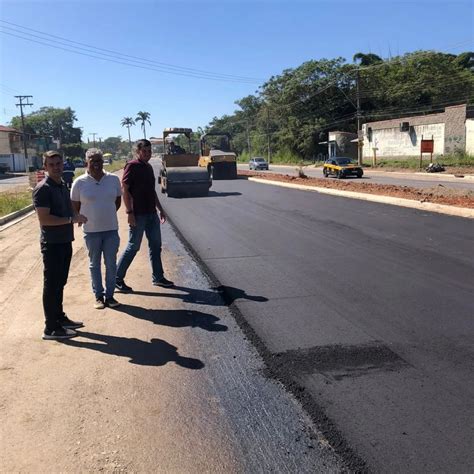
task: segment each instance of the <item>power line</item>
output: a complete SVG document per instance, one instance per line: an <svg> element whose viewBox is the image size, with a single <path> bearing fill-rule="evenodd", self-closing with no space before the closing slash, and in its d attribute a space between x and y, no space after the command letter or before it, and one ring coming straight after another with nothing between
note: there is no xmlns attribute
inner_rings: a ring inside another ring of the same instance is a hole
<svg viewBox="0 0 474 474"><path fill-rule="evenodd" d="M56 38L69 43L78 45L113 54L117 56L126 57L149 63L152 63L169 68L186 71L212 75L246 80L263 81L263 79L245 76L235 75L232 74L216 73L209 71L174 65L169 63L161 62L126 54L111 50L68 39L63 37L44 32L3 20L0 20L0 22L37 33L47 37L42 39ZM13 28L8 28L15 31Z"/></svg>
<svg viewBox="0 0 474 474"><path fill-rule="evenodd" d="M65 39L61 42L56 41L26 32L20 31L0 24L0 28L11 30L15 33L0 30L1 33L46 46L85 56L90 57L128 66L151 70L162 73L202 79L206 79L218 81L254 84L261 81L260 79L242 76L218 73L170 65L163 63L120 53L88 45L84 48L65 43L64 41L77 44L84 44ZM101 51L108 51L113 54L108 54ZM46 33L40 33L46 36Z"/></svg>

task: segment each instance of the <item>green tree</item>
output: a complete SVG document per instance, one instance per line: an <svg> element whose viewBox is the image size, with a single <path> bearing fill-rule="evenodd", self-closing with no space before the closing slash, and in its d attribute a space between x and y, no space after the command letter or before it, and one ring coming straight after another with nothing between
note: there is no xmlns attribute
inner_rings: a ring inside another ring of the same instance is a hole
<svg viewBox="0 0 474 474"><path fill-rule="evenodd" d="M130 133L130 127L136 124L133 118L131 117L124 117L121 122L121 126L123 127L123 126L127 127L128 131L128 138L130 150L130 154L132 151L132 147Z"/></svg>
<svg viewBox="0 0 474 474"><path fill-rule="evenodd" d="M75 144L81 142L82 131L79 127L74 127L74 123L77 119L74 111L69 107L63 109L51 107L43 107L38 110L31 113L25 116L25 128L27 133L45 137L51 137L56 140L60 140L61 145L68 144ZM10 126L21 129L21 117L17 116L12 118Z"/></svg>
<svg viewBox="0 0 474 474"><path fill-rule="evenodd" d="M145 124L148 123L151 127L150 117L150 113L142 111L141 111L137 113L137 118L136 116L135 121L140 121L141 123L141 127L143 131L144 137L146 140L146 129Z"/></svg>
<svg viewBox="0 0 474 474"><path fill-rule="evenodd" d="M115 155L119 153L120 147L121 149L122 140L121 136L117 136L115 137L109 137L102 141L102 146L101 146L104 153L111 153Z"/></svg>

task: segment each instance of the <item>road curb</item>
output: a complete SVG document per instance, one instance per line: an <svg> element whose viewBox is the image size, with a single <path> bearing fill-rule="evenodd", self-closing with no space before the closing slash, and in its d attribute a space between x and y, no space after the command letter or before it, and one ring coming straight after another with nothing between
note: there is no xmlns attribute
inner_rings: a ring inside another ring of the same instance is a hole
<svg viewBox="0 0 474 474"><path fill-rule="evenodd" d="M474 209L424 202L401 198L397 198L386 196L348 191L344 191L328 188L317 187L284 182L260 179L260 178L249 177L248 180L260 183L285 187L295 189L310 191L343 197L387 204L410 208L460 217L474 219Z"/></svg>
<svg viewBox="0 0 474 474"><path fill-rule="evenodd" d="M33 205L32 204L28 206L17 211L15 211L5 216L1 217L0 218L0 226L2 226L23 215L26 214L34 209Z"/></svg>

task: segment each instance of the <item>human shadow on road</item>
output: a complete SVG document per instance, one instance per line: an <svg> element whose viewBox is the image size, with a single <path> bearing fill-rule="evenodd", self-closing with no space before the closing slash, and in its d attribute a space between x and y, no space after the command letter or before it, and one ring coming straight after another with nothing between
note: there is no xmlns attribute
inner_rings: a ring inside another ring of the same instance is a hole
<svg viewBox="0 0 474 474"><path fill-rule="evenodd" d="M210 314L192 310L161 310L149 309L128 304L121 304L116 310L127 314L138 319L149 321L155 324L177 328L189 327L194 328L200 328L212 332L222 332L227 331L228 327L222 324L218 324L219 318Z"/></svg>
<svg viewBox="0 0 474 474"><path fill-rule="evenodd" d="M238 299L260 302L267 302L268 298L256 295L249 295L243 290L239 288L223 285L206 290L175 285L171 290L177 290L183 293L134 291L134 294L145 296L152 296L173 298L180 299L185 303L199 304L211 306L226 306L231 304Z"/></svg>
<svg viewBox="0 0 474 474"><path fill-rule="evenodd" d="M130 358L129 362L133 364L149 366L162 366L169 362L174 362L184 368L195 370L204 368L204 363L198 359L191 358L180 356L176 347L158 338L151 339L150 342L144 341L134 338L129 338L99 334L83 331L77 331L80 337L89 339L97 342L86 341L75 339L64 341L64 344L76 347L94 350L107 354Z"/></svg>

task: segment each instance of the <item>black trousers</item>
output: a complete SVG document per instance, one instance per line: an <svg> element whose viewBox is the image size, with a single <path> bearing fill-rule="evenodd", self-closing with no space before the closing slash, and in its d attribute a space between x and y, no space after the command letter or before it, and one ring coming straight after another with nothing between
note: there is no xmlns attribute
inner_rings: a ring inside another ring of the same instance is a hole
<svg viewBox="0 0 474 474"><path fill-rule="evenodd" d="M41 243L41 251L43 256L44 270L43 304L46 329L53 330L60 328L59 320L64 316L63 305L63 291L67 281L72 254L72 243L63 243L53 244Z"/></svg>

